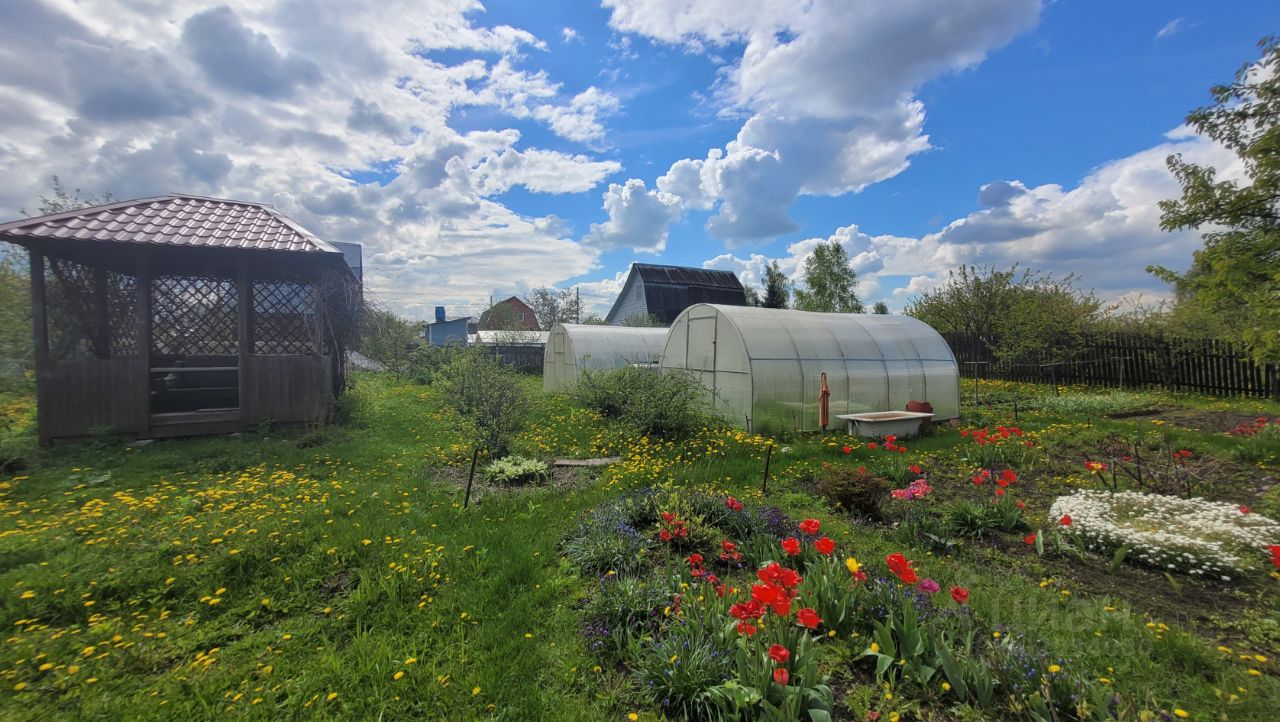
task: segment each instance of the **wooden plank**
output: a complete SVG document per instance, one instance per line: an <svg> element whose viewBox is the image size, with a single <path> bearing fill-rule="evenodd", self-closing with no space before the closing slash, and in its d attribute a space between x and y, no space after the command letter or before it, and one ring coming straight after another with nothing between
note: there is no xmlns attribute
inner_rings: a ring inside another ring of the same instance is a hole
<svg viewBox="0 0 1280 722"><path fill-rule="evenodd" d="M151 270L148 255L144 253L138 255L136 267L136 316L138 347L140 363L138 384L140 395L138 417L135 423L138 435L144 438L149 437L150 423L150 379L149 368L151 361L152 331L151 306Z"/></svg>
<svg viewBox="0 0 1280 722"><path fill-rule="evenodd" d="M244 257L238 257L236 268L237 334L239 378L238 391L241 420L247 423L256 416L253 406L254 400L248 391L250 384L246 382L252 374L249 361L252 352L251 313L253 301L247 263Z"/></svg>
<svg viewBox="0 0 1280 722"><path fill-rule="evenodd" d="M137 433L139 429L139 406L147 399L142 385L145 375L141 360L135 357L110 359L80 359L56 361L51 363L46 375L48 382L41 416L47 420L49 438L80 437L88 436L98 429L107 429L122 433Z"/></svg>

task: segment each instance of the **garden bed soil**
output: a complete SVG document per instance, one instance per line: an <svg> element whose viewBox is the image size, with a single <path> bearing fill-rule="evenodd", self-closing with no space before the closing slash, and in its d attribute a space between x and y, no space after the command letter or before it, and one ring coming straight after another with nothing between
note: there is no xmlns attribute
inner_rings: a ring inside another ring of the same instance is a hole
<svg viewBox="0 0 1280 722"><path fill-rule="evenodd" d="M1209 433L1227 433L1243 424L1251 425L1259 418L1272 418L1265 414L1252 414L1235 411L1205 410L1197 409L1176 409L1157 414L1154 419L1162 420L1182 428Z"/></svg>

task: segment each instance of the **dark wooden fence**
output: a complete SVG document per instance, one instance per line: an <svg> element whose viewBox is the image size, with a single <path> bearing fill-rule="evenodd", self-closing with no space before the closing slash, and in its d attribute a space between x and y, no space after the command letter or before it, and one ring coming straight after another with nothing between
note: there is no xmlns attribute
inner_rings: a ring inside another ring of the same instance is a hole
<svg viewBox="0 0 1280 722"><path fill-rule="evenodd" d="M482 347L492 352L501 363L514 367L523 372L542 372L545 345L531 345L523 344L507 345L497 344Z"/></svg>
<svg viewBox="0 0 1280 722"><path fill-rule="evenodd" d="M1120 332L1091 334L1085 342L1070 352L1013 363L999 361L985 343L974 335L959 333L943 334L960 364L962 376L1039 382L1120 387L1159 387L1174 391L1193 391L1216 395L1280 398L1280 370L1274 365L1255 364L1241 348L1222 341L1177 339Z"/></svg>

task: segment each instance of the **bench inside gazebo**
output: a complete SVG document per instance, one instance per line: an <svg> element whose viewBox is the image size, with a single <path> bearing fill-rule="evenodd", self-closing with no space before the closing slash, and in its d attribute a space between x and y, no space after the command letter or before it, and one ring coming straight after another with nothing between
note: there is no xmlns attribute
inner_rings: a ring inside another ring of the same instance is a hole
<svg viewBox="0 0 1280 722"><path fill-rule="evenodd" d="M38 427L41 442L105 433L126 433L145 438L231 432L252 428L262 422L319 423L326 419L332 398L342 390L344 353L354 329L360 291L341 253L268 205L176 194L114 203L0 224L0 238L29 250L37 385Z"/></svg>

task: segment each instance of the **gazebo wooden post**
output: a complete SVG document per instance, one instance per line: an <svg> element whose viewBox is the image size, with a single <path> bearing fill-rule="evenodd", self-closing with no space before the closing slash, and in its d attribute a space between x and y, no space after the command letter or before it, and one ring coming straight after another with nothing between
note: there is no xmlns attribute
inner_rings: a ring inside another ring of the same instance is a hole
<svg viewBox="0 0 1280 722"><path fill-rule="evenodd" d="M142 398L139 402L139 418L137 422L138 434L140 438L149 438L151 434L150 422L151 412L150 396L151 392L150 373L152 338L151 297L152 276L148 255L144 252L138 254L136 270L136 317L139 366L138 372L141 376Z"/></svg>
<svg viewBox="0 0 1280 722"><path fill-rule="evenodd" d="M49 354L46 303L45 268L45 259L43 254L30 250L30 282L32 307L34 358L36 367L38 440L40 445L47 446L51 439L49 423L46 418L47 404L44 398L47 390L49 366Z"/></svg>
<svg viewBox="0 0 1280 722"><path fill-rule="evenodd" d="M252 419L251 399L249 394L250 380L250 356L252 348L252 291L246 259L241 255L236 261L237 338L237 344L239 356L237 382L241 423L247 428Z"/></svg>

